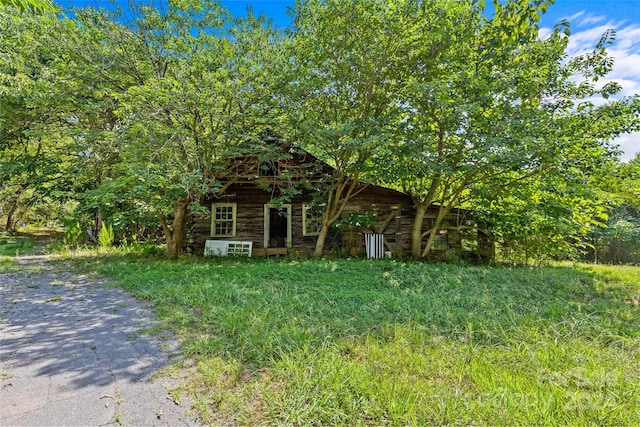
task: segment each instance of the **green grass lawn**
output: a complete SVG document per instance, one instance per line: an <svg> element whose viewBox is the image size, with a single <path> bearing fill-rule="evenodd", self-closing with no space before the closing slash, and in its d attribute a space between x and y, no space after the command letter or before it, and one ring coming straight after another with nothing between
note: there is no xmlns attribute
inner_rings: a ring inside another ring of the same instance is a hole
<svg viewBox="0 0 640 427"><path fill-rule="evenodd" d="M174 392L178 400L187 394L205 422L216 424L234 421L240 424L337 425L629 425L640 425L640 267L551 267L538 269L417 263L386 260L259 260L229 259L167 261L137 256L86 258L81 267L117 278L121 286L156 305L159 315L182 340L189 374Z"/></svg>

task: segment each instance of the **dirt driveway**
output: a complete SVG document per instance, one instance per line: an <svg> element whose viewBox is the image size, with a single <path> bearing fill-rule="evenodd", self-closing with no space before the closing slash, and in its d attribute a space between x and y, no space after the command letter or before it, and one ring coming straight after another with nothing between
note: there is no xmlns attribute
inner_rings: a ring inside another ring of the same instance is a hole
<svg viewBox="0 0 640 427"><path fill-rule="evenodd" d="M89 425L164 426L197 425L186 415L189 409L174 402L166 389L174 384L170 378L158 376L158 371L177 357L177 343L169 337L154 337L142 332L154 325L150 310L120 289L107 286L107 281L72 272L59 262L53 262L44 256L27 256L19 258L19 267L10 273L0 273L0 425L4 426L23 425Z"/></svg>

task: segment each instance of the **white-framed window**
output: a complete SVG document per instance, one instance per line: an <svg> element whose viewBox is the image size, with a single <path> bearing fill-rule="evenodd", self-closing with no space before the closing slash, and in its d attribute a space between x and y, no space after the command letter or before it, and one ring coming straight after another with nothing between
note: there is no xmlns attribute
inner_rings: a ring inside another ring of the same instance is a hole
<svg viewBox="0 0 640 427"><path fill-rule="evenodd" d="M322 224L323 213L325 206L321 205L314 204L308 203L310 204L302 204L302 214L303 236L316 236L319 234Z"/></svg>
<svg viewBox="0 0 640 427"><path fill-rule="evenodd" d="M236 236L236 219L237 203L213 203L211 211L211 236L226 237Z"/></svg>

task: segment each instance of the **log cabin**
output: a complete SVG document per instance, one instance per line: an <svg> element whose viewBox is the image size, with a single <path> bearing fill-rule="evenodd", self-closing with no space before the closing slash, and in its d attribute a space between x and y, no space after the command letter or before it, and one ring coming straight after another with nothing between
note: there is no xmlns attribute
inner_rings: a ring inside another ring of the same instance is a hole
<svg viewBox="0 0 640 427"><path fill-rule="evenodd" d="M243 163L243 174L228 185L224 193L208 196L203 204L210 209L210 216L200 216L195 219L192 229L194 252L202 255L207 241L248 243L253 256L285 255L295 253L310 254L314 250L321 223L322 207L315 202L321 180L334 172L333 168L302 149L289 147L285 155L276 160L265 160L264 155L236 160ZM370 233L378 234L383 255L379 253L373 257L411 255L411 231L415 214L415 204L409 194L360 181L354 195L349 201L338 224L332 231L325 244L325 251L332 251L351 256L363 256L366 252L366 236ZM443 258L452 252L462 257L482 261L490 260L494 255L493 243L477 224L472 211L463 209L453 209L443 224L432 247L432 257ZM438 209L435 205L427 213L423 226L423 232L431 229Z"/></svg>

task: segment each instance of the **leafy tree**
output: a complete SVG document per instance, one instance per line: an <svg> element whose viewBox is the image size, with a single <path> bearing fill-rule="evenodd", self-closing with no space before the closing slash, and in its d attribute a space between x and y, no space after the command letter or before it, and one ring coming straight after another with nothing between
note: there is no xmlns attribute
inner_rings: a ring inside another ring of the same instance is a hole
<svg viewBox="0 0 640 427"><path fill-rule="evenodd" d="M549 37L542 41L538 36L538 21L549 5L546 1L514 1L492 3L496 13L487 14L480 3L449 2L447 7L435 8L417 31L423 41L413 53L411 68L415 70L400 96L399 102L406 110L398 121L405 126L403 132L394 133L394 143L387 146L384 171L387 182L396 182L413 197L417 211L412 233L412 252L415 257L428 255L442 222L454 206L474 206L525 180L545 176L560 177L559 171L583 172L602 161L608 154L606 142L616 135L631 129L640 107L639 99L628 99L596 107L587 100L596 96L607 97L620 89L614 82L596 89L595 83L611 70L612 61L605 51L614 39L614 32L607 32L592 52L567 61L565 53L569 34L568 22L560 23ZM427 208L435 204L438 208L437 214L425 232L422 226Z"/></svg>
<svg viewBox="0 0 640 427"><path fill-rule="evenodd" d="M63 178L70 161L68 148L69 140L64 134L66 96L66 83L58 79L55 70L57 60L56 52L60 47L59 38L64 29L53 16L34 16L30 14L21 14L12 9L0 10L0 24L4 29L0 35L0 179L1 208L6 216L5 226L9 230L13 230L23 214L32 206L42 201L44 197L51 195L56 183Z"/></svg>
<svg viewBox="0 0 640 427"><path fill-rule="evenodd" d="M628 162L618 164L611 175L606 178L604 183L610 192L614 193L621 203L640 209L640 154L637 154L633 159Z"/></svg>
<svg viewBox="0 0 640 427"><path fill-rule="evenodd" d="M395 96L403 77L396 65L408 52L407 47L413 42L407 33L418 7L417 2L364 0L312 0L296 2L293 40L291 44L288 92L284 98L295 139L307 149L334 168L321 187L318 199L324 206L322 224L313 256L321 255L330 226L340 218L345 207L351 198L364 188L359 182L376 150L385 143L389 132L389 125L396 113Z"/></svg>
<svg viewBox="0 0 640 427"><path fill-rule="evenodd" d="M603 225L607 218L607 202L599 190L569 176L552 176L548 174L519 181L512 191L501 191L495 196L476 206L476 213L489 227L488 231L499 247L499 258L503 261L528 264L532 261L543 262L549 259L575 259L584 246L588 244L588 233L598 227Z"/></svg>
<svg viewBox="0 0 640 427"><path fill-rule="evenodd" d="M222 192L239 177L250 173L257 174L257 166L233 161L252 150L276 119L273 106L273 88L280 58L278 36L263 19L252 16L242 20L232 20L224 9L212 1L169 2L164 10L140 3L133 5L134 21L126 24L119 23L103 11L86 10L78 15L78 23L92 36L92 43L85 47L76 44L77 70L85 82L93 81L99 89L94 98L112 122L95 135L92 152L101 152L105 146L113 146L113 159L99 188L92 193L97 203L101 193L107 199L135 204L138 210L158 217L166 238L168 256L180 253L187 220L207 194Z"/></svg>
<svg viewBox="0 0 640 427"><path fill-rule="evenodd" d="M600 262L609 263L640 263L640 154L627 163L618 163L592 182L594 187L606 192L609 197L608 217L605 225L593 229L589 234L592 244L586 247L583 259L596 263Z"/></svg>

